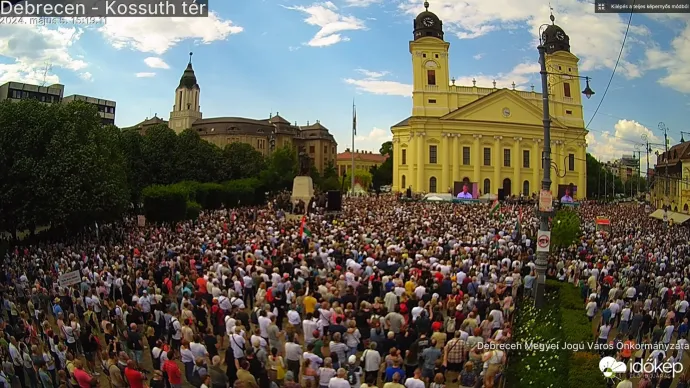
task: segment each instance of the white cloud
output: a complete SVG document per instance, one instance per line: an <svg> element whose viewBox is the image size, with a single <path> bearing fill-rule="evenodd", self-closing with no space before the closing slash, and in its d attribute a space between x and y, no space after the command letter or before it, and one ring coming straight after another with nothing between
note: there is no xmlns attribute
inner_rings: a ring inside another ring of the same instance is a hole
<svg viewBox="0 0 690 388"><path fill-rule="evenodd" d="M353 7L366 7L370 6L374 4L377 4L382 2L382 0L346 0L347 5Z"/></svg>
<svg viewBox="0 0 690 388"><path fill-rule="evenodd" d="M656 135L648 128L636 121L621 119L614 126L613 131L605 131L601 133L590 132L587 136L588 152L603 161L608 161L621 158L623 154L631 155L637 149L641 150L643 155L646 155L643 144L642 136L646 135L651 143L658 143L663 144L663 139ZM652 147L653 152L660 147Z"/></svg>
<svg viewBox="0 0 690 388"><path fill-rule="evenodd" d="M89 72L84 72L80 74L80 78L85 81L92 81L93 79L93 75Z"/></svg>
<svg viewBox="0 0 690 388"><path fill-rule="evenodd" d="M392 135L390 130L377 127L373 127L368 133L364 133L358 129L358 135L355 136L355 148L358 150L362 150L371 151L378 154L382 143L392 140ZM342 150L351 148L352 140L350 136L346 136L346 140L339 139L338 143Z"/></svg>
<svg viewBox="0 0 690 388"><path fill-rule="evenodd" d="M170 69L169 65L160 58L158 57L148 57L144 59L145 64L150 67L156 69Z"/></svg>
<svg viewBox="0 0 690 388"><path fill-rule="evenodd" d="M535 63L524 63L516 66L508 73L500 73L496 75L487 75L479 74L461 77L456 79L456 85L472 85L472 81L476 81L476 85L480 87L491 87L496 80L496 88L511 88L513 82L518 87L527 85L533 77L537 77L539 70L539 65ZM408 97L412 96L413 87L412 85L390 80L382 78L390 74L384 71L382 72L371 71L362 69L355 70L362 74L364 78L347 78L343 81L348 84L353 85L360 91L380 95L392 95Z"/></svg>
<svg viewBox="0 0 690 388"><path fill-rule="evenodd" d="M690 93L690 73L687 69L690 58L690 23L687 23L682 32L672 41L668 53L655 46L647 50L646 55L646 64L648 68L655 70L664 70L667 74L658 80L659 83L682 93Z"/></svg>
<svg viewBox="0 0 690 388"><path fill-rule="evenodd" d="M353 16L349 16L338 13L338 8L330 1L320 3L316 3L308 7L298 6L285 8L302 12L310 15L304 20L307 24L320 27L320 29L316 34L306 45L314 47L324 47L350 40L349 37L340 34L345 31L362 30L366 28L363 21Z"/></svg>
<svg viewBox="0 0 690 388"><path fill-rule="evenodd" d="M135 74L135 76L138 78L150 78L155 76L157 74L153 72L140 72Z"/></svg>
<svg viewBox="0 0 690 388"><path fill-rule="evenodd" d="M74 43L81 37L83 30L78 28L68 28L64 27L50 28L45 26L27 25L4 25L0 30L0 56L12 59L13 63L0 65L0 78L1 82L14 81L38 84L59 82L59 78L46 70L57 67L76 72L84 69L89 65L83 60L75 57L69 52Z"/></svg>
<svg viewBox="0 0 690 388"><path fill-rule="evenodd" d="M473 59L478 60L479 60L485 55L482 53L480 53L475 55L474 54Z"/></svg>
<svg viewBox="0 0 690 388"><path fill-rule="evenodd" d="M434 0L430 10L437 14L443 22L447 32L455 34L458 38L467 39L475 38L500 29L513 29L520 26L529 30L535 38L528 46L535 52L539 26L548 22L549 8L543 0L524 0L519 2L502 0ZM588 71L603 68L613 69L619 53L624 34L626 30L629 14L595 14L591 2L583 0L560 0L557 5L556 14L556 23L564 29L569 36L572 52L581 58L580 71ZM638 77L642 74L639 66L627 60L630 48L649 39L649 30L643 26L638 26L633 24L630 28L625 50L617 72L631 78ZM417 0L404 0L399 9L409 15L415 15L422 11L421 2Z"/></svg>
<svg viewBox="0 0 690 388"><path fill-rule="evenodd" d="M235 25L229 20L220 19L214 12L209 12L209 16L202 18L165 17L147 18L110 18L106 24L98 29L107 40L117 49L130 48L142 52L153 53L159 55L164 53L182 40L191 39L198 41L204 44L227 39L230 35L242 32L243 28Z"/></svg>
<svg viewBox="0 0 690 388"><path fill-rule="evenodd" d="M289 46L288 49L289 51L293 52L298 50L302 47L298 46Z"/></svg>
<svg viewBox="0 0 690 388"><path fill-rule="evenodd" d="M371 71L363 69L356 69L357 72L361 73L364 77L359 79L349 78L343 79L347 84L354 85L359 91L381 95L390 95L410 97L412 96L412 85L406 84L400 82L380 79L390 73L386 71L380 72Z"/></svg>

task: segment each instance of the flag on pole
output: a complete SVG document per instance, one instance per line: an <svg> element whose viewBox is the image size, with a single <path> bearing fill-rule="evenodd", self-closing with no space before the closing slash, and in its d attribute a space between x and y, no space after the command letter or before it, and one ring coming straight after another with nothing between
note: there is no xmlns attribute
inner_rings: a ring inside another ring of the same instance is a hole
<svg viewBox="0 0 690 388"><path fill-rule="evenodd" d="M305 237L310 237L313 235L312 234L308 228L306 226L306 216L303 216L301 221L300 230L300 235L302 239L307 238Z"/></svg>
<svg viewBox="0 0 690 388"><path fill-rule="evenodd" d="M498 200L495 200L494 204L493 204L489 214L489 216L493 217L496 212L500 210L500 205Z"/></svg>
<svg viewBox="0 0 690 388"><path fill-rule="evenodd" d="M356 118L356 107L353 100L353 135L357 136L356 135L356 129L357 125Z"/></svg>

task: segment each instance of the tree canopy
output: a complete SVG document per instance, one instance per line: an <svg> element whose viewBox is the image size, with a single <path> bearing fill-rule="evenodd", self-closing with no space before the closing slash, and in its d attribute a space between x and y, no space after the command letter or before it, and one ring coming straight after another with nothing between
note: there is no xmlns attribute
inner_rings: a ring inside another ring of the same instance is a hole
<svg viewBox="0 0 690 388"><path fill-rule="evenodd" d="M191 217L201 208L216 208L222 205L257 203L263 198L263 192L290 189L298 170L297 151L291 147L278 148L267 157L248 144L233 143L221 148L202 139L197 132L189 129L177 134L164 124L147 128L145 135L131 129L121 130L114 126L103 126L97 108L84 102L50 105L30 99L16 102L4 101L0 103L0 230L16 235L17 231L33 231L42 227L73 229L118 220L132 205L140 215L139 205L144 202L143 192L149 187L147 201L163 209L178 210L169 219L177 219L183 211ZM317 188L324 190L340 190L340 180L333 164L329 163L321 174L315 168L312 175ZM186 181L201 182L172 188L164 187ZM163 222L168 215L162 210L155 214Z"/></svg>

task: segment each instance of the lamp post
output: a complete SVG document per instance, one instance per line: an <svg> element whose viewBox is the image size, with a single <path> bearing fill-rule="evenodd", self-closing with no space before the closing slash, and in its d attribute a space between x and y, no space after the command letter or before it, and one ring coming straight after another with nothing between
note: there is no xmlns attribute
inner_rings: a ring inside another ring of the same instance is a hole
<svg viewBox="0 0 690 388"><path fill-rule="evenodd" d="M542 181L542 190L550 191L551 185L551 161L550 130L551 122L550 117L548 79L548 74L575 77L569 74L551 73L547 72L546 61L546 53L545 38L543 33L543 29L547 28L549 24L545 24L540 27L539 33L540 41L538 48L542 89L544 147L544 173ZM540 308L544 306L546 301L545 296L546 270L549 254L549 252L537 252L536 263L536 270L537 280L535 290L535 307ZM551 212L540 212L540 231L550 231L549 220ZM588 99L595 94L589 85L590 77L576 77L586 79L586 87L582 92ZM553 14L551 18L553 23Z"/></svg>

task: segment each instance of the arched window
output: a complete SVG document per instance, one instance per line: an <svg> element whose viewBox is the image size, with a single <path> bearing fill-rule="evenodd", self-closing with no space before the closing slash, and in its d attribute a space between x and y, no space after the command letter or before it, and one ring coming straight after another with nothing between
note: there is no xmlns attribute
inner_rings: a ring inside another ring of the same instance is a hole
<svg viewBox="0 0 690 388"><path fill-rule="evenodd" d="M530 194L530 184L528 180L526 180L523 182L522 195L527 196L531 195Z"/></svg>
<svg viewBox="0 0 690 388"><path fill-rule="evenodd" d="M404 175L402 175L401 180L401 189L403 190L407 188L406 181L406 176Z"/></svg>
<svg viewBox="0 0 690 388"><path fill-rule="evenodd" d="M677 212L678 211L678 207L676 205L674 208L674 212Z"/></svg>
<svg viewBox="0 0 690 388"><path fill-rule="evenodd" d="M431 177L429 181L429 192L432 193L436 193L437 191L437 180L435 177Z"/></svg>
<svg viewBox="0 0 690 388"><path fill-rule="evenodd" d="M470 178L468 177L464 177L463 180L463 184L465 184L469 185L470 183Z"/></svg>
<svg viewBox="0 0 690 388"><path fill-rule="evenodd" d="M510 179L509 178L505 178L503 182L503 186L504 194L507 198L508 197L512 195L512 183Z"/></svg>
<svg viewBox="0 0 690 388"><path fill-rule="evenodd" d="M484 194L487 194L491 192L491 184L490 179L486 178L483 183L483 188Z"/></svg>
<svg viewBox="0 0 690 388"><path fill-rule="evenodd" d="M687 213L689 210L689 205L686 203L684 206L683 210Z"/></svg>

